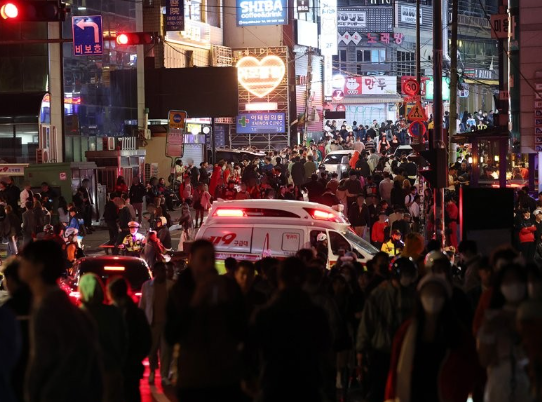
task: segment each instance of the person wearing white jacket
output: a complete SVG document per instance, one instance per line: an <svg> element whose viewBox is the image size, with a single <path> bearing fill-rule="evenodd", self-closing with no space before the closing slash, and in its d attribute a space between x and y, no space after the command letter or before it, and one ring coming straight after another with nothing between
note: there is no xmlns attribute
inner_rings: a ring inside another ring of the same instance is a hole
<svg viewBox="0 0 542 402"><path fill-rule="evenodd" d="M154 384L155 376L155 371L158 367L158 350L160 353L160 373L162 381L162 385L170 385L169 374L172 357L172 346L168 344L164 337L164 330L166 319L166 309L168 294L170 289L173 285L173 281L166 279L166 268L164 262L157 262L153 268L153 279L146 282L142 285L139 307L145 312L148 322L151 327L152 339L152 344L149 359L150 372L148 380L150 384Z"/></svg>

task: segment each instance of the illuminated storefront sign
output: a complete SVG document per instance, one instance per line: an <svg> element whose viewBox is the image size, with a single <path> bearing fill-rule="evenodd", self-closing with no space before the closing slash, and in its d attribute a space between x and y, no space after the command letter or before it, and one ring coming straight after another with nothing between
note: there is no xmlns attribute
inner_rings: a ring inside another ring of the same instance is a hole
<svg viewBox="0 0 542 402"><path fill-rule="evenodd" d="M259 133L285 133L285 113L252 113L250 114L242 114L237 117L236 128L236 132L239 134L246 133L244 134Z"/></svg>
<svg viewBox="0 0 542 402"><path fill-rule="evenodd" d="M243 57L238 61L236 66L238 70L238 82L249 92L259 98L262 98L272 92L283 80L285 73L285 64L283 60L277 56L273 55L268 55L259 60L255 57L251 56L247 56Z"/></svg>
<svg viewBox="0 0 542 402"><path fill-rule="evenodd" d="M166 40L171 42L176 43L206 48L206 49L210 48L210 24L185 19L184 31L170 31L166 32Z"/></svg>
<svg viewBox="0 0 542 402"><path fill-rule="evenodd" d="M288 21L288 17L287 0L237 0L237 26L287 25Z"/></svg>
<svg viewBox="0 0 542 402"><path fill-rule="evenodd" d="M393 76L355 76L347 78L344 87L344 92L345 96L374 95L388 95L397 93L397 77Z"/></svg>
<svg viewBox="0 0 542 402"><path fill-rule="evenodd" d="M321 19L320 23L321 25L320 29L321 33L320 40L321 45L320 47L322 55L329 56L336 55L338 51L337 34L338 36L337 24L338 20L337 11L337 0L322 0L320 4L321 10Z"/></svg>

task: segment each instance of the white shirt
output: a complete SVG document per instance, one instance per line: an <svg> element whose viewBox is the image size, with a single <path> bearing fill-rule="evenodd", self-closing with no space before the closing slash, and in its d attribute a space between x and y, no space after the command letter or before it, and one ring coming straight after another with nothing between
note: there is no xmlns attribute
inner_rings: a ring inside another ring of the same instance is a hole
<svg viewBox="0 0 542 402"><path fill-rule="evenodd" d="M20 192L20 206L24 208L27 201L33 201L30 197L30 193L28 190L24 189Z"/></svg>
<svg viewBox="0 0 542 402"><path fill-rule="evenodd" d="M414 202L413 202L411 206L409 208L409 212L413 218L419 218L420 214L420 207L418 203Z"/></svg>

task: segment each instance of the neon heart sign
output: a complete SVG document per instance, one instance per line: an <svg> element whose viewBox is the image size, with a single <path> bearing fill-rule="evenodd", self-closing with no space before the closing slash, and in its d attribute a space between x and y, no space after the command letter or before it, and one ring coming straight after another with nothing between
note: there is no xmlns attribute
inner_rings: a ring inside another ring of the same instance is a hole
<svg viewBox="0 0 542 402"><path fill-rule="evenodd" d="M236 66L238 70L238 82L249 92L259 98L262 98L272 92L281 82L285 74L285 65L282 59L277 56L269 55L259 60L251 56L247 56L240 59Z"/></svg>

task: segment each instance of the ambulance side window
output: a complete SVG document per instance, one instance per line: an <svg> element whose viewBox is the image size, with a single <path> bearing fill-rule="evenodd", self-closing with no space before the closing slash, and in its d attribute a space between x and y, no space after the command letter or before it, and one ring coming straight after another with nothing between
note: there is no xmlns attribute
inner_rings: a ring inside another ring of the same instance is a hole
<svg viewBox="0 0 542 402"><path fill-rule="evenodd" d="M339 250L343 250L346 251L344 252L351 251L351 247L349 243L340 233L333 231L329 231L330 242L331 248L333 255L339 255Z"/></svg>
<svg viewBox="0 0 542 402"><path fill-rule="evenodd" d="M310 242L311 246L316 248L317 244L317 236L321 233L326 233L324 229L320 229L322 230L311 230L310 235Z"/></svg>

